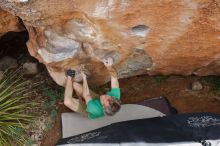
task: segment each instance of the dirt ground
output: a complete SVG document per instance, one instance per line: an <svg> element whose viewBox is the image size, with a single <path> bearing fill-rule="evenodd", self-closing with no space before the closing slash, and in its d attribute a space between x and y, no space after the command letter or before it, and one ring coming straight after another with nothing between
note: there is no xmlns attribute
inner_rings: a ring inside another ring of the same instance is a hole
<svg viewBox="0 0 220 146"><path fill-rule="evenodd" d="M165 79L160 80L156 80L155 77L145 76L139 76L126 79L120 79L120 85L122 92L122 103L135 103L143 100L152 98L154 97L163 96L167 97L173 107L175 107L179 113L203 112L210 112L220 114L220 102L218 94L213 91L208 83L198 77L194 76L185 77L179 76L171 76ZM60 104L58 110L58 115L52 127L48 132L42 141L41 146L54 146L61 137L61 118L60 116L62 112L70 112L64 105ZM191 82L199 80L203 84L203 89L199 91L191 91ZM94 88L95 92L102 93L107 90L110 86L110 84L107 84L98 88Z"/></svg>

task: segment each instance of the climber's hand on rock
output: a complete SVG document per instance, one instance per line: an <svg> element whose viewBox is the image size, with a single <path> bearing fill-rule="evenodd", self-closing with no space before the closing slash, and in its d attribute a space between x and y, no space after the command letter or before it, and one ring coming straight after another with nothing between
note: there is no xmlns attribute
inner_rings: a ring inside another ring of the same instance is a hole
<svg viewBox="0 0 220 146"><path fill-rule="evenodd" d="M104 65L108 68L112 68L113 64L113 59L112 58L108 58L103 60Z"/></svg>
<svg viewBox="0 0 220 146"><path fill-rule="evenodd" d="M87 78L86 74L82 71L81 70L81 75L83 79L86 79Z"/></svg>

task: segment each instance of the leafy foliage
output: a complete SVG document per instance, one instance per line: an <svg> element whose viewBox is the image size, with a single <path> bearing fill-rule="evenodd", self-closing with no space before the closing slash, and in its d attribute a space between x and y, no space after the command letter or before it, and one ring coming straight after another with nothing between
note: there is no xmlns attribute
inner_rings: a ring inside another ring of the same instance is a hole
<svg viewBox="0 0 220 146"><path fill-rule="evenodd" d="M43 108L50 111L50 116L51 118L55 118L57 115L56 105L57 101L61 100L64 94L64 88L60 88L62 87L55 89L48 88L50 89L46 88L43 91L43 95L49 98L43 103Z"/></svg>
<svg viewBox="0 0 220 146"><path fill-rule="evenodd" d="M159 76L154 76L154 80L155 78L156 83L160 85L161 83L165 82L168 77L169 76L163 76L157 75Z"/></svg>
<svg viewBox="0 0 220 146"><path fill-rule="evenodd" d="M204 80L210 84L213 90L219 92L220 90L220 76L205 76L207 77L203 77L203 81Z"/></svg>
<svg viewBox="0 0 220 146"><path fill-rule="evenodd" d="M49 122L47 121L44 123L46 127L45 130L46 131L50 130L52 128L52 124Z"/></svg>
<svg viewBox="0 0 220 146"><path fill-rule="evenodd" d="M28 146L32 146L34 142L33 141L30 137L26 142L25 145Z"/></svg>
<svg viewBox="0 0 220 146"><path fill-rule="evenodd" d="M62 98L64 93L64 89L63 88L59 88L55 90L53 89L47 89L47 88L43 91L43 95L44 95L50 98L51 101L55 101L61 99Z"/></svg>
<svg viewBox="0 0 220 146"><path fill-rule="evenodd" d="M57 110L56 109L52 109L50 113L51 118L55 118L57 115Z"/></svg>
<svg viewBox="0 0 220 146"><path fill-rule="evenodd" d="M25 135L26 126L33 120L34 116L28 114L27 111L33 104L33 103L29 101L27 103L27 98L30 94L32 91L30 84L31 83L27 80L25 81L20 74L20 70L18 70L11 72L7 71L4 73L4 77L0 81L0 145L2 146L15 145L23 145L27 142L28 138L26 134Z"/></svg>

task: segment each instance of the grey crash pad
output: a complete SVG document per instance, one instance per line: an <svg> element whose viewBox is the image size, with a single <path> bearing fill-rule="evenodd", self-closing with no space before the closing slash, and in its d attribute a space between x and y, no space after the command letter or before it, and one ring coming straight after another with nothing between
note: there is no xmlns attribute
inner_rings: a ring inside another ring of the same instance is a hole
<svg viewBox="0 0 220 146"><path fill-rule="evenodd" d="M62 116L62 137L65 138L72 136L73 136L94 130L111 124L114 123L131 120L149 118L166 116L164 114L156 110L142 105L132 104L125 104L121 106L121 110L116 114L113 116L107 116L93 120L87 118L80 115L76 113L64 113L60 116Z"/></svg>

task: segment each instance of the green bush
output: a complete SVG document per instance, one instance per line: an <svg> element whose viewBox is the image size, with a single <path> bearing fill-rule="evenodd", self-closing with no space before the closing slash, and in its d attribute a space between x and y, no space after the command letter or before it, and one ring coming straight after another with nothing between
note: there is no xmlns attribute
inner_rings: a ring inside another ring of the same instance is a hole
<svg viewBox="0 0 220 146"><path fill-rule="evenodd" d="M160 85L161 84L167 80L168 78L168 76L164 76L158 75L159 76L154 76L154 81L155 79L156 83Z"/></svg>
<svg viewBox="0 0 220 146"><path fill-rule="evenodd" d="M54 89L48 88L44 88L42 94L48 98L45 102L44 100L43 107L44 109L49 111L50 112L50 116L51 118L55 118L57 116L57 112L56 103L61 100L62 100L62 98L64 94L64 88L62 87L61 87Z"/></svg>
<svg viewBox="0 0 220 146"><path fill-rule="evenodd" d="M4 77L0 81L0 146L19 145L23 145L28 141L28 137L25 133L26 128L29 123L33 120L34 116L29 113L28 114L28 110L33 104L33 102L30 102L27 98L33 90L31 87L30 81L26 80L26 82L22 77L21 72L22 71L19 70L11 72L8 71L4 73Z"/></svg>
<svg viewBox="0 0 220 146"><path fill-rule="evenodd" d="M203 77L202 79L209 83L211 86L212 90L219 92L220 92L220 76L205 76L207 77Z"/></svg>

